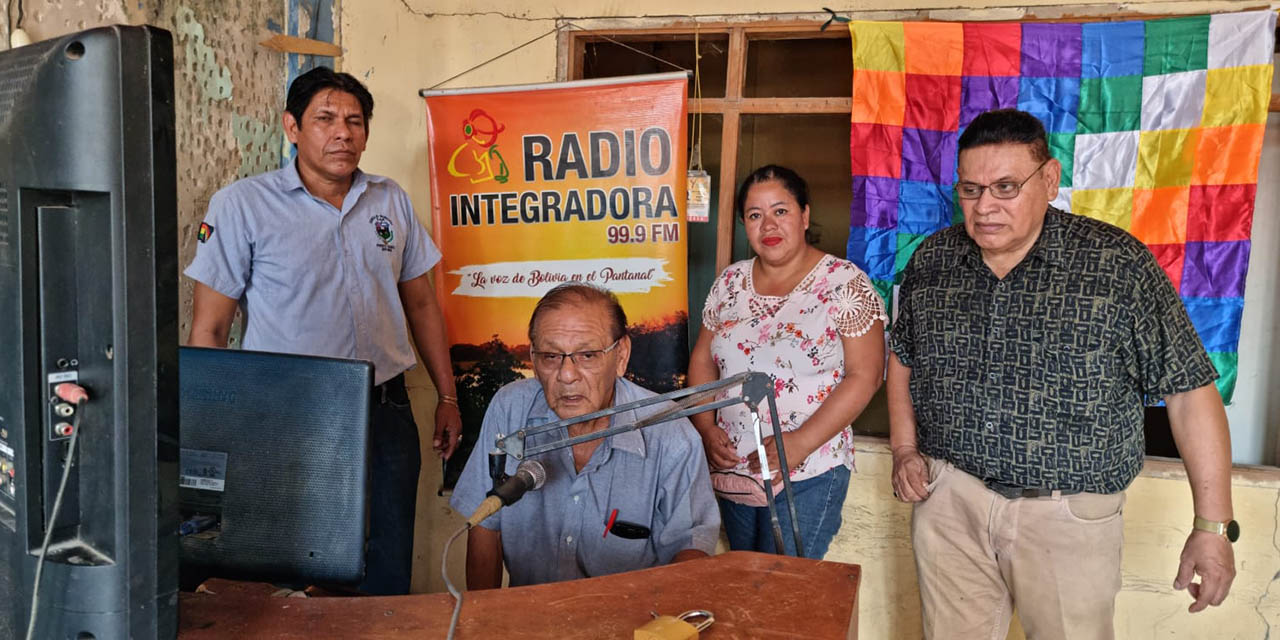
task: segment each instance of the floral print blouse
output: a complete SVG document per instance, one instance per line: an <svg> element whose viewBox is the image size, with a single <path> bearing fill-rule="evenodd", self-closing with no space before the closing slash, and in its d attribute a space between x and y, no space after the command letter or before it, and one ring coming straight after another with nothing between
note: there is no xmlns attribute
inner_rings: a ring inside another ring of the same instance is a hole
<svg viewBox="0 0 1280 640"><path fill-rule="evenodd" d="M800 428L843 379L845 367L842 337L856 337L867 333L876 321L888 322L883 305L868 276L850 262L826 254L791 292L780 297L756 294L752 280L753 258L730 265L715 281L704 307L703 327L713 332L711 354L722 378L748 370L767 373L773 378L781 427L788 432ZM756 505L756 499L739 498L741 483L731 476L748 473L746 458L757 449L750 411L744 404L719 409L717 423L726 431L741 460L731 474L713 473L713 485L728 499ZM853 466L852 429L847 427L813 452L790 474L793 482L817 476L838 465ZM761 407L761 429L767 438L772 431L767 404Z"/></svg>

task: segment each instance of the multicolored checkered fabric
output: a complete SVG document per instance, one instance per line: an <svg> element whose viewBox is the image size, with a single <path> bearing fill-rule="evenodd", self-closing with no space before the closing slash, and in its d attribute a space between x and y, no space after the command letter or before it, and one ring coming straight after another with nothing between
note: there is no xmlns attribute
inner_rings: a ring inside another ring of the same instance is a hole
<svg viewBox="0 0 1280 640"><path fill-rule="evenodd" d="M1235 385L1239 334L1259 160L1271 91L1276 12L1255 12L1107 23L969 23L851 22L854 68L850 146L853 196L847 257L866 271L891 308L894 287L913 251L926 236L961 219L954 192L958 135L980 112L1012 106L1034 114L1046 124L1052 154L1064 164L1057 206L1122 227L1147 244L1178 290L1219 374L1219 390L1229 402Z"/></svg>

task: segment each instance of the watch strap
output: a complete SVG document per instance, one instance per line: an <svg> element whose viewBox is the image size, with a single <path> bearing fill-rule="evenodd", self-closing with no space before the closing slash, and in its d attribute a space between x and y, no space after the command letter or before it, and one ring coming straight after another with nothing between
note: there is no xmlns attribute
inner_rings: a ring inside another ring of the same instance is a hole
<svg viewBox="0 0 1280 640"><path fill-rule="evenodd" d="M1208 520L1197 515L1194 519L1193 524L1193 529L1201 530L1220 535L1225 535L1227 530L1228 522L1221 522Z"/></svg>
<svg viewBox="0 0 1280 640"><path fill-rule="evenodd" d="M1229 520L1225 522L1212 521L1196 516L1193 522L1193 528L1224 536L1229 542L1234 543L1240 538L1240 528L1238 523L1234 520Z"/></svg>

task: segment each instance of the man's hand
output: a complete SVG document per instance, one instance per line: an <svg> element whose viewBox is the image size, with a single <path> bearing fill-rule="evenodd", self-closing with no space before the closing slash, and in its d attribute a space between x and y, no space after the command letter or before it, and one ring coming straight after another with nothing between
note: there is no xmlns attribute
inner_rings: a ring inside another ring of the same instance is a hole
<svg viewBox="0 0 1280 640"><path fill-rule="evenodd" d="M447 460L457 448L462 429L462 422L459 407L455 404L438 401L435 413L435 428L433 438L433 449L441 458Z"/></svg>
<svg viewBox="0 0 1280 640"><path fill-rule="evenodd" d="M1185 543L1177 575L1173 587L1177 590L1187 589L1195 601L1188 607L1191 614L1203 610L1209 605L1218 606L1225 600L1235 576L1234 557L1231 544L1224 536L1206 531L1193 530ZM1197 574L1202 580L1198 583L1192 581Z"/></svg>
<svg viewBox="0 0 1280 640"><path fill-rule="evenodd" d="M800 430L783 432L783 443L790 468L788 471L793 470L800 466L812 451L814 447L809 444ZM773 445L775 436L769 436L764 439L763 444L766 452L770 472L774 475L771 484L781 484L783 476L779 473L781 467L778 457L777 448ZM748 456L748 468L755 473L761 473L761 467L757 450Z"/></svg>
<svg viewBox="0 0 1280 640"><path fill-rule="evenodd" d="M922 501L929 497L929 491L927 487L929 480L928 466L923 457L914 446L902 446L894 449L893 454L893 467L891 480L895 496L901 501L910 503Z"/></svg>
<svg viewBox="0 0 1280 640"><path fill-rule="evenodd" d="M713 470L720 469L727 469L736 466L739 460L735 449L731 443L727 433L713 422L712 426L698 429L709 465Z"/></svg>

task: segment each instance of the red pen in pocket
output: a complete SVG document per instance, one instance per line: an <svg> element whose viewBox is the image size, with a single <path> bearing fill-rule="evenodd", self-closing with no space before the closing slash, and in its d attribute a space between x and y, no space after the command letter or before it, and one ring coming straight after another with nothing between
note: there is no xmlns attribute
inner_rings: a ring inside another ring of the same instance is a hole
<svg viewBox="0 0 1280 640"><path fill-rule="evenodd" d="M605 529L602 538L606 538L610 530L613 526L616 520L618 513L618 509L614 508L612 511L607 521Z"/></svg>

